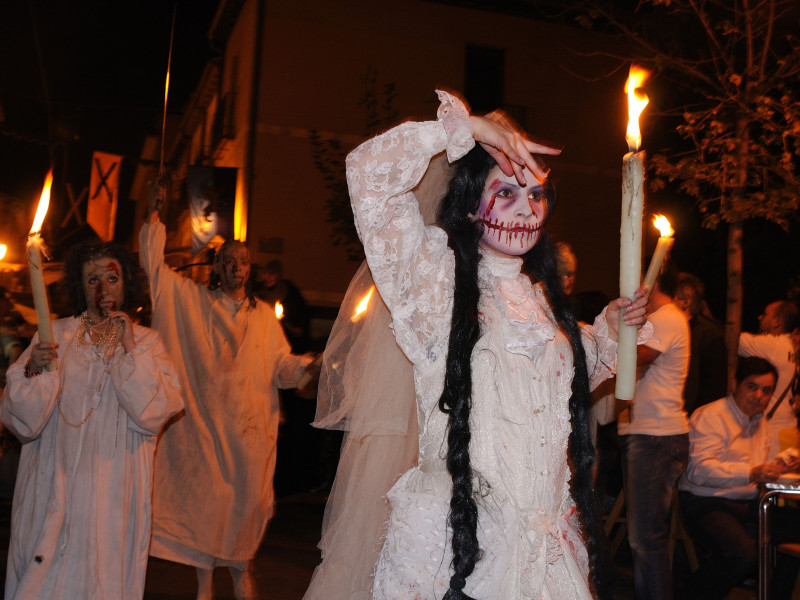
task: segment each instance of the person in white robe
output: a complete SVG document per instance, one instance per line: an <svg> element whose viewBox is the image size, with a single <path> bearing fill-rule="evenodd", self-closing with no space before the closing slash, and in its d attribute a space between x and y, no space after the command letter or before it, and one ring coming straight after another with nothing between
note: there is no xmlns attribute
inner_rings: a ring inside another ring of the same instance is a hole
<svg viewBox="0 0 800 600"><path fill-rule="evenodd" d="M183 408L177 373L156 331L134 324L129 315L142 305L144 276L132 257L116 244L80 246L65 263L64 285L76 315L53 322L54 343L39 343L38 334L7 374L7 384L0 409L0 419L23 443L14 494L5 593L6 599L142 599L150 538L152 469L157 436L165 422Z"/></svg>
<svg viewBox="0 0 800 600"><path fill-rule="evenodd" d="M185 397L186 413L167 427L156 454L151 555L197 568L199 599L213 598L213 570L217 567L229 567L237 600L257 597L248 564L255 555L274 509L273 480L279 419L279 388L295 388L309 366L311 357L293 355L273 309L253 296L249 286L250 262L248 249L242 242L228 241L217 250L212 276L212 289L175 273L164 263L165 227L159 220L154 198L148 219L140 231L140 262L148 274L153 302L153 327L160 332L176 364Z"/></svg>

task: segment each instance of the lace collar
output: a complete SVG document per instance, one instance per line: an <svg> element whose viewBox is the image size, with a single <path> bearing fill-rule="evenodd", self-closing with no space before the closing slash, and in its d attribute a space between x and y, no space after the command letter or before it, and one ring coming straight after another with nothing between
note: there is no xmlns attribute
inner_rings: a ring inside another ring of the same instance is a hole
<svg viewBox="0 0 800 600"><path fill-rule="evenodd" d="M523 259L515 256L502 256L492 251L480 248L481 259L479 271L488 271L490 275L499 278L515 278L520 275Z"/></svg>
<svg viewBox="0 0 800 600"><path fill-rule="evenodd" d="M555 337L557 330L553 323L546 297L540 283L534 287L527 276L521 273L522 259L518 257L502 257L490 252L482 251L482 258L479 269L479 283L482 295L495 305L499 312L502 338L506 350L512 353L525 355L532 359L542 354L548 342Z"/></svg>

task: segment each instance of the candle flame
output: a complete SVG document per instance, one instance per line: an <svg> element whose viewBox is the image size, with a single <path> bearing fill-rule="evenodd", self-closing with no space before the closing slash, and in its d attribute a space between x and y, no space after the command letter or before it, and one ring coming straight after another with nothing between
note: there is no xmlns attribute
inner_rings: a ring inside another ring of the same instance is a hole
<svg viewBox="0 0 800 600"><path fill-rule="evenodd" d="M368 292L361 300L357 306L354 314L351 320L355 321L361 314L367 310L372 294L374 290L374 285L370 287Z"/></svg>
<svg viewBox="0 0 800 600"><path fill-rule="evenodd" d="M653 221L654 225L661 232L661 237L671 237L674 233L670 223L666 217L662 215L656 215Z"/></svg>
<svg viewBox="0 0 800 600"><path fill-rule="evenodd" d="M278 301L276 301L274 309L275 309L275 313L278 320L282 319L284 315L284 310L282 304Z"/></svg>
<svg viewBox="0 0 800 600"><path fill-rule="evenodd" d="M2 260L5 256L7 252L7 246L4 244L0 244L0 260Z"/></svg>
<svg viewBox="0 0 800 600"><path fill-rule="evenodd" d="M649 101L648 97L644 94L636 95L636 90L642 86L649 77L650 72L644 69L632 65L629 72L629 76L625 86L625 92L628 97L628 106L629 118L627 127L626 138L630 151L638 151L641 144L641 135L638 120L641 113Z"/></svg>
<svg viewBox="0 0 800 600"><path fill-rule="evenodd" d="M30 231L30 235L38 234L40 231L49 206L51 186L53 177L51 169L47 174L40 198L32 227Z"/></svg>

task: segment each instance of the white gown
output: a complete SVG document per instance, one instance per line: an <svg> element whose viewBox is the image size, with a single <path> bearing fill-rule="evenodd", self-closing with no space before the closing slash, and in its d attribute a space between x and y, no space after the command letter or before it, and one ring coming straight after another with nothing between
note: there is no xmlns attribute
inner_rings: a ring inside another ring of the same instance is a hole
<svg viewBox="0 0 800 600"><path fill-rule="evenodd" d="M134 600L143 598L151 522L151 497L156 436L165 422L183 407L177 373L156 331L134 325L133 334L136 345L131 353L125 353L119 343L108 370L98 361L86 364L81 358L89 355L85 349L76 357L74 336L80 320L75 317L53 321L54 340L58 343L60 369L25 379L23 369L31 352L29 347L7 373L8 382L0 411L1 420L23 442L14 496L5 599L119 599ZM69 427L60 417L56 401L61 390L61 407L67 420L76 425L92 410L80 428ZM38 343L38 334L31 343Z"/></svg>
<svg viewBox="0 0 800 600"><path fill-rule="evenodd" d="M481 335L473 352L473 393L470 455L475 476L479 511L478 540L483 554L466 584L465 593L479 599L589 599L587 553L579 533L575 506L569 491L570 470L567 461L567 442L571 430L568 403L573 373L572 354L568 339L557 327L542 288L520 272L521 260L483 253L479 269ZM449 587L451 552L447 522L452 483L445 464L447 415L438 410L438 400L442 392L453 301L454 258L443 230L424 225L412 189L422 177L432 156L446 150L451 161L460 157L474 145L466 112L458 100L441 92L440 122L405 123L363 144L348 156L347 175L356 222L375 282L390 312L397 343L413 364L419 423L419 464L405 473L389 492L391 511L385 541L375 570L373 597L390 600L441 598ZM592 327L584 328L584 341L592 387L612 374L616 345L609 340L603 314Z"/></svg>
<svg viewBox="0 0 800 600"><path fill-rule="evenodd" d="M185 399L185 414L171 423L160 439L155 461L151 555L206 569L224 565L242 568L256 553L274 509L273 477L275 468L279 413L278 388L295 388L311 358L292 354L273 309L259 300L252 309L246 304L237 310L221 289L211 290L171 270L162 260L166 234L163 223L145 224L140 231L140 262L148 275L153 303L153 327L159 331L175 362Z"/></svg>

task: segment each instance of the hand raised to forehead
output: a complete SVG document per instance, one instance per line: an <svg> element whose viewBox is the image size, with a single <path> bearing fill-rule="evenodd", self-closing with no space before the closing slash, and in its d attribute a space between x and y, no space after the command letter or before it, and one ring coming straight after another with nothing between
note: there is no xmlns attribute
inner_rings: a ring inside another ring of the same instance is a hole
<svg viewBox="0 0 800 600"><path fill-rule="evenodd" d="M497 163L503 173L510 176L514 175L521 185L528 185L522 170L526 168L541 182L546 179L547 173L539 162L531 154L540 154L557 155L561 153L559 149L539 144L530 140L514 127L502 111L495 111L483 117L477 116L470 116L474 137Z"/></svg>

